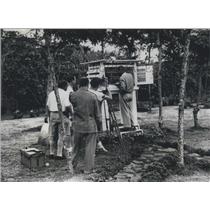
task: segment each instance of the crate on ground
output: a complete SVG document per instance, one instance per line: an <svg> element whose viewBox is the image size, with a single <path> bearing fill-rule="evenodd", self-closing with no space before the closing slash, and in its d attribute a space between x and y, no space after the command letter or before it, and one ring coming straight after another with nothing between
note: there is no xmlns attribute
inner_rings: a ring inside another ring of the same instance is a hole
<svg viewBox="0 0 210 210"><path fill-rule="evenodd" d="M36 168L40 168L44 166L45 166L45 154L41 151L35 148L24 148L26 149L22 149L20 150L21 156L21 163L25 166L31 169Z"/></svg>

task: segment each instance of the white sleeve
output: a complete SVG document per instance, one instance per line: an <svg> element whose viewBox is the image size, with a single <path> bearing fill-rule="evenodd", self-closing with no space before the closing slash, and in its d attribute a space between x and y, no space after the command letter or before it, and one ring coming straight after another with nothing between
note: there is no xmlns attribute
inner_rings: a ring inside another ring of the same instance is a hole
<svg viewBox="0 0 210 210"><path fill-rule="evenodd" d="M71 106L71 104L69 100L69 94L67 93L66 92L64 101L65 107Z"/></svg>
<svg viewBox="0 0 210 210"><path fill-rule="evenodd" d="M47 102L46 104L49 108L50 102L50 95L51 95L50 93L47 97Z"/></svg>
<svg viewBox="0 0 210 210"><path fill-rule="evenodd" d="M97 90L97 95L98 101L101 101L99 102L103 101L104 97L105 97L103 93L98 91Z"/></svg>

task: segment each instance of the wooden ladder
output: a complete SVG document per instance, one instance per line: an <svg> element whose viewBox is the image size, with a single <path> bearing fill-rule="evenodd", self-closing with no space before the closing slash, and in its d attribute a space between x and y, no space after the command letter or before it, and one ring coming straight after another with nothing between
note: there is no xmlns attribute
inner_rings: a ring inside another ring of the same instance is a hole
<svg viewBox="0 0 210 210"><path fill-rule="evenodd" d="M120 142L122 141L122 137L120 131L120 129L118 125L117 120L113 107L113 103L109 101L108 104L108 108L111 119L111 121L113 125L114 130L115 130L120 141Z"/></svg>

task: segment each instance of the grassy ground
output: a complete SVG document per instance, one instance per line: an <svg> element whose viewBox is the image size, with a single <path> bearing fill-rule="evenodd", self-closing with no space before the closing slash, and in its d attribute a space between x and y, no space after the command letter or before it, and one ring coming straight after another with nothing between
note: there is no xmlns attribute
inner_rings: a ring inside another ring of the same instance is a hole
<svg viewBox="0 0 210 210"><path fill-rule="evenodd" d="M31 171L20 164L20 149L37 143L39 133L38 129L32 130L28 132L23 131L34 127L41 126L43 122L43 118L25 118L27 119L11 120L5 120L1 122L1 165L2 181L76 181L80 181L84 180L84 176L82 175L71 177L68 171L66 161L57 161L47 160L51 166L35 171ZM196 130L192 129L193 123L193 118L192 109L185 109L185 143L196 148L210 149L210 130L206 129ZM105 155L103 154L97 154L96 159L96 168L99 173L106 173L106 171L110 171L113 173L112 169L117 170L120 165L116 157L113 148L109 148L110 153ZM163 111L164 115L164 125L172 131L168 138L169 141L176 141L177 118L178 112L177 107L164 107ZM170 176L166 181L210 181L210 173L201 171L196 171L195 173L189 176ZM141 125L153 124L157 124L158 114L158 109L154 108L151 113L138 113L138 118ZM201 127L210 128L210 109L201 109L198 116Z"/></svg>
<svg viewBox="0 0 210 210"><path fill-rule="evenodd" d="M192 109L185 109L185 117L184 115L185 121L184 120L185 130L185 143L196 148L209 149L210 149L210 118L210 109L201 109L198 115L199 122L203 129L200 129L196 130L192 128L194 126L193 121L193 116ZM177 130L178 112L178 108L174 106L175 107L164 107L163 110L163 114L164 126L176 132ZM141 124L157 123L158 119L158 110L156 107L150 114L145 112L143 113L138 113L138 118ZM170 136L170 138L174 138L175 140L177 139L176 135L172 135L174 136Z"/></svg>
<svg viewBox="0 0 210 210"><path fill-rule="evenodd" d="M185 127L185 144L186 144L195 148L199 148L207 150L210 149L210 109L201 109L199 112L198 116L199 122L202 128L203 129L194 129L193 116L192 109L185 109L185 119L184 123ZM177 141L176 130L177 132L178 111L178 107L165 107L164 106L163 111L164 126L168 128L173 131L168 137L170 142L171 141ZM196 171L191 175L187 176L178 175L175 175L168 177L166 181L170 182L171 181L175 182L176 181L210 181L210 172L207 172L200 170ZM156 107L150 114L145 112L144 113L140 113L138 114L139 120L141 124L156 123L158 119L158 110Z"/></svg>

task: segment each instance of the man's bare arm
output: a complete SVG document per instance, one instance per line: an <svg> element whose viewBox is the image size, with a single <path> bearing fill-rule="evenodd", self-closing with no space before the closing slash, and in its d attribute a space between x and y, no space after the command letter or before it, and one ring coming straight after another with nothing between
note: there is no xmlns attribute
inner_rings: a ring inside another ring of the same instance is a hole
<svg viewBox="0 0 210 210"><path fill-rule="evenodd" d="M112 95L109 89L107 88L105 91L104 95L104 99L111 100L112 100Z"/></svg>
<svg viewBox="0 0 210 210"><path fill-rule="evenodd" d="M48 123L48 120L50 116L50 111L48 106L46 106L46 113L45 120L44 118L45 123Z"/></svg>

